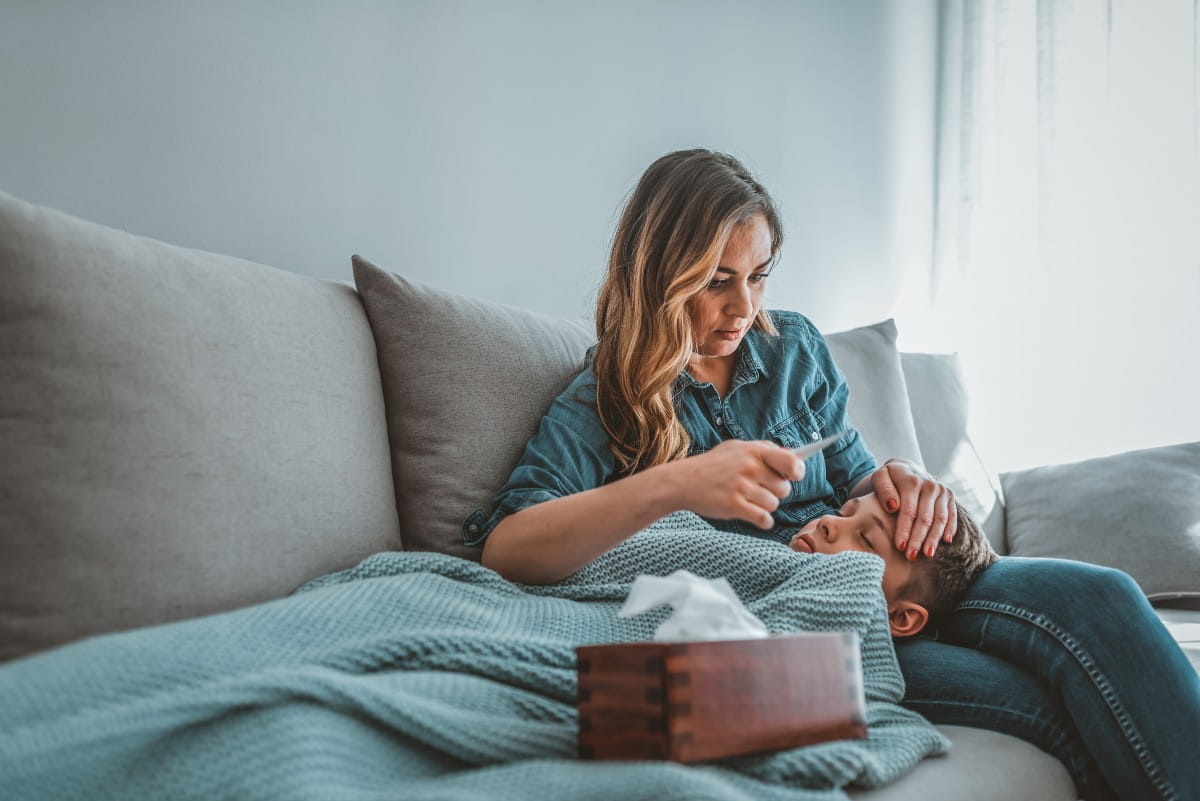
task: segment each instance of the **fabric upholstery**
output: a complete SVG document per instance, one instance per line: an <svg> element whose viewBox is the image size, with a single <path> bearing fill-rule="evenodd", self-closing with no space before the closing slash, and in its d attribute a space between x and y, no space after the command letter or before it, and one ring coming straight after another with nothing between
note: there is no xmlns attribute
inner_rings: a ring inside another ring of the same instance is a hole
<svg viewBox="0 0 1200 801"><path fill-rule="evenodd" d="M905 378L896 344L897 331L893 320L889 319L875 324L825 335L835 361L842 371L850 388L849 415L879 463L893 457L908 459L920 465L923 459L913 424Z"/></svg>
<svg viewBox="0 0 1200 801"><path fill-rule="evenodd" d="M354 276L374 332L384 388L396 494L405 549L437 551L479 561L480 549L464 544L461 530L464 519L478 506L490 510L492 496L507 479L552 400L579 371L593 335L583 322L553 317L445 291L386 272L357 255L353 260Z"/></svg>
<svg viewBox="0 0 1200 801"><path fill-rule="evenodd" d="M224 610L284 595L306 580L400 543L391 483L382 397L371 334L353 289L223 256L175 247L80 220L0 194L0 526L0 659L8 659L86 635Z"/></svg>
<svg viewBox="0 0 1200 801"><path fill-rule="evenodd" d="M1152 601L1200 597L1200 441L1146 449L1069 464L1040 467L1001 474L1008 511L1008 543L1012 555L1067 558L1118 568L1130 574Z"/></svg>
<svg viewBox="0 0 1200 801"><path fill-rule="evenodd" d="M927 470L954 491L956 499L982 529L993 547L1000 555L1007 552L1005 537L1005 510L999 477L985 466L968 432L968 395L957 354L900 353L915 427Z"/></svg>
<svg viewBox="0 0 1200 801"><path fill-rule="evenodd" d="M942 725L938 729L951 740L952 746L946 755L920 762L913 771L888 786L869 790L853 790L848 794L853 801L970 801L1077 801L1078 797L1069 774L1062 763L1037 747L1011 736L988 730L962 726Z"/></svg>

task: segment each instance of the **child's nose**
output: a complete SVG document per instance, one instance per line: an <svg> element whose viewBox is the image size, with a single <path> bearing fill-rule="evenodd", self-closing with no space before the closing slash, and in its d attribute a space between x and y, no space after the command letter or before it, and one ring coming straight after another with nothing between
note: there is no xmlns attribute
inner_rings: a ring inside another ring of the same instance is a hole
<svg viewBox="0 0 1200 801"><path fill-rule="evenodd" d="M838 536L838 529L834 518L827 517L823 517L819 526L821 533L827 542L835 542Z"/></svg>

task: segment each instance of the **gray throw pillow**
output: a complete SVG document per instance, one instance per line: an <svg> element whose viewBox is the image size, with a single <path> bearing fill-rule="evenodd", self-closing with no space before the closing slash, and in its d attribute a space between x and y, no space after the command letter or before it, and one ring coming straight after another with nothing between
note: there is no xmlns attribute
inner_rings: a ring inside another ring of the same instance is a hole
<svg viewBox="0 0 1200 801"><path fill-rule="evenodd" d="M1009 548L1011 555L1066 558L1119 568L1133 576L1151 601L1200 596L1200 441L1141 450L1070 464L1042 467L1000 474L1007 507Z"/></svg>
<svg viewBox="0 0 1200 801"><path fill-rule="evenodd" d="M1007 552L1005 537L1005 509L998 475L986 468L968 432L968 397L959 360L956 354L900 353L916 431L926 469L954 492L956 499L982 529L995 550L1002 554Z"/></svg>
<svg viewBox="0 0 1200 801"><path fill-rule="evenodd" d="M354 277L375 336L383 382L396 495L405 550L432 550L478 561L481 549L464 544L462 533L463 520L476 508L491 509L491 498L509 476L552 401L578 372L593 336L585 322L549 316L441 290L385 271L358 256L353 257Z"/></svg>
<svg viewBox="0 0 1200 801"><path fill-rule="evenodd" d="M841 370L851 391L848 407L849 416L880 464L892 457L907 459L920 465L924 462L914 426L905 378L896 344L897 331L893 320L889 319L875 324L826 335L826 339L835 362Z"/></svg>
<svg viewBox="0 0 1200 801"><path fill-rule="evenodd" d="M464 544L461 525L476 507L491 513L491 498L508 477L553 399L577 373L594 335L588 325L440 290L382 270L359 256L353 258L354 275L376 338L385 394L397 500L405 549L437 551L477 560L481 550ZM836 357L845 357L847 378L852 387L850 412L872 446L886 453L920 460L908 407L891 321L834 335L829 340Z"/></svg>
<svg viewBox="0 0 1200 801"><path fill-rule="evenodd" d="M279 597L318 574L352 565L370 553L400 546L374 341L353 289L224 256L176 247L80 220L0 194L0 546L0 661L88 635L214 612Z"/></svg>

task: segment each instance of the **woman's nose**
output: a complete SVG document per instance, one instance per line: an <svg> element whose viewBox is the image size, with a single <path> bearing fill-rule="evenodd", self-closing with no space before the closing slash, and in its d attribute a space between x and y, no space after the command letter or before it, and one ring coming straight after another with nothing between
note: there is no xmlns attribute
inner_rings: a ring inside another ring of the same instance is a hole
<svg viewBox="0 0 1200 801"><path fill-rule="evenodd" d="M736 285L733 297L727 307L726 311L733 316L745 318L750 316L750 314L753 310L753 301L749 285L744 282Z"/></svg>

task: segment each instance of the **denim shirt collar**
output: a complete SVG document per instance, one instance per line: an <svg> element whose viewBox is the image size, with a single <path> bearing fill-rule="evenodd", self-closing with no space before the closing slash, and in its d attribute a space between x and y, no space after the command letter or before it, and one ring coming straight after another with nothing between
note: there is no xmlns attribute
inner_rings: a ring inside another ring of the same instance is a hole
<svg viewBox="0 0 1200 801"><path fill-rule="evenodd" d="M767 335L756 328L751 328L741 342L737 351L737 360L730 388L730 394L740 386L753 383L760 378L770 377L760 352L762 345L761 339ZM698 388L703 385L686 368L678 377L675 388L677 393L688 387Z"/></svg>

